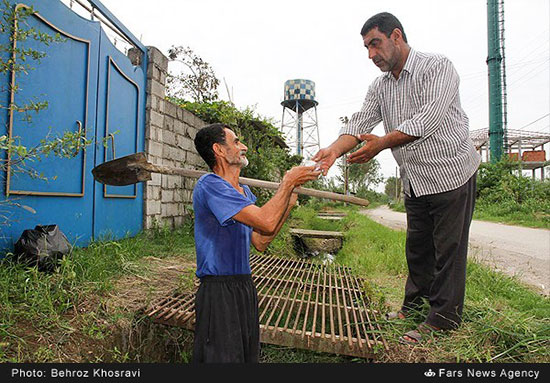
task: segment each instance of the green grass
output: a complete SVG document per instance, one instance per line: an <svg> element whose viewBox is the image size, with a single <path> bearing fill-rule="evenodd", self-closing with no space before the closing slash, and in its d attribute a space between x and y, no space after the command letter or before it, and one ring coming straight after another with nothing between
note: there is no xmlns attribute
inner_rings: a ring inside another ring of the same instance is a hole
<svg viewBox="0 0 550 383"><path fill-rule="evenodd" d="M77 249L52 273L48 274L3 261L0 265L0 362L49 361L66 361L60 352L68 338L77 334L89 346L111 344L105 353L88 357L90 361L158 361L189 362L191 358L192 333L181 329L155 325L141 314L105 309L105 298L115 293L115 283L123 277L150 278L143 258L147 256L162 258L177 256L192 263L194 246L191 226L174 231L160 227L132 238L118 241L105 240L93 243L85 249ZM408 319L380 323L390 346L390 352L380 354L380 362L550 362L550 300L536 293L515 279L470 261L467 268L467 284L463 323L459 329L436 337L428 346L410 349L397 343L398 337L421 321L426 312L427 305ZM369 296L372 308L383 312L400 308L407 271L404 252L405 233L389 229L372 221L351 206L330 205L330 209L346 211L349 215L341 221L330 221L317 218L317 213L324 205L312 204L295 209L289 221L269 248L269 252L281 256L294 256L289 227L323 230L336 230L345 232L345 242L336 257L336 263L349 266L365 280L364 291ZM334 363L365 362L360 359L269 345L262 345L261 362L298 363ZM132 347L123 347L124 342L113 343L113 326L122 321L130 321L128 339L132 339ZM179 282L183 289L191 287L193 273L183 273ZM75 312L84 300L95 302L87 311L79 314L75 323ZM42 336L54 344L37 344L36 339ZM142 329L132 336L132 331L137 328Z"/></svg>
<svg viewBox="0 0 550 383"><path fill-rule="evenodd" d="M36 267L30 268L11 262L9 256L0 261L0 361L48 360L46 350L39 347L34 356L21 354L20 350L30 349L24 332L45 333L53 333L60 331L74 332L69 312L75 312L83 300L95 295L101 296L111 290L118 277L131 275L142 277L147 273L147 269L140 260L144 256L152 255L159 258L175 254L188 254L194 251L194 242L188 225L174 232L165 228L157 228L148 233L142 233L133 238L129 238L117 241L107 240L93 242L86 248L76 248L62 260L52 273L40 272ZM81 316L84 331L90 338L101 339L109 335L106 331L106 326L97 325L103 321L97 318L103 314L100 306L96 311L88 312Z"/></svg>
<svg viewBox="0 0 550 383"><path fill-rule="evenodd" d="M437 339L428 353L428 358L433 361L465 362L550 362L550 299L543 297L524 285L516 279L494 271L485 266L469 261L467 268L467 286L463 324L459 329ZM385 301L394 309L400 308L407 271L404 253L405 233L401 231L394 231L372 221L363 215L352 213L342 223L349 227L344 246L336 258L339 263L350 266L369 281L366 287L377 299L380 308ZM424 307L424 311L401 323L387 323L388 337L394 341L405 331L412 328L422 319L428 307Z"/></svg>
<svg viewBox="0 0 550 383"><path fill-rule="evenodd" d="M477 201L474 213L473 219L478 220L487 221L533 228L541 228L550 229L550 216L544 212L540 212L533 208L527 209L515 204L511 206L504 203L489 203L485 201ZM403 202L388 205L392 210L400 212L406 212L405 207Z"/></svg>
<svg viewBox="0 0 550 383"><path fill-rule="evenodd" d="M502 204L482 204L478 203L474 212L474 219L479 220L515 225L534 228L541 228L550 229L550 216L544 212L530 211L525 211L518 208L510 209Z"/></svg>
<svg viewBox="0 0 550 383"><path fill-rule="evenodd" d="M475 262L469 262L467 268L467 286L463 322L459 329L438 337L430 343L430 348L415 351L406 350L402 353L390 352L384 361L395 362L428 361L435 362L550 362L550 300L538 294L517 280ZM371 220L353 208L337 207L348 212L348 216L342 221L328 221L316 218L318 207L305 206L294 211L289 224L309 229L345 231L344 245L337 255L336 262L353 268L359 275L367 280L364 287L366 294L370 297L373 308L383 312L398 309L403 298L403 291L407 273L407 267L404 254L405 232L392 230ZM400 335L413 328L423 320L428 308L427 304L408 319L382 323L386 336L393 348L398 349L397 341ZM281 361L308 361L309 354L293 353L278 357L271 355L270 360ZM343 362L334 356L332 362ZM285 238L277 239L282 243ZM279 247L285 248L280 242Z"/></svg>

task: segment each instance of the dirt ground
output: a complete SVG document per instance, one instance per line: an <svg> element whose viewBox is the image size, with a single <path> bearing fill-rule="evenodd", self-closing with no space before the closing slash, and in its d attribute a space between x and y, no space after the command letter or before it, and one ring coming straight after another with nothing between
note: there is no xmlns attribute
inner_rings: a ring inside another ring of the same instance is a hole
<svg viewBox="0 0 550 383"><path fill-rule="evenodd" d="M533 287L539 292L545 295L550 296L550 230L529 228L473 220L470 231L470 246L469 257L491 266L495 269L508 275L513 276ZM396 230L406 230L406 214L390 210L386 205L373 209L367 209L360 211L377 222Z"/></svg>

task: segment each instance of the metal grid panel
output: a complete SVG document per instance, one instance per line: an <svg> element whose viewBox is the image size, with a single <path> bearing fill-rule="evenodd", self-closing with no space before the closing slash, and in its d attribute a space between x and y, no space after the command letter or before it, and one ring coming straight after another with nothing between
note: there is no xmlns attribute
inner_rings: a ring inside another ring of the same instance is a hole
<svg viewBox="0 0 550 383"><path fill-rule="evenodd" d="M388 349L377 319L378 314L367 307L368 298L364 294L361 287L363 281L351 273L349 268L340 266L316 264L309 261L256 255L251 258L252 276L258 292L261 339L263 343L274 344L331 353L369 358L374 356L375 352ZM194 330L194 293L187 293L164 298L153 303L145 314L158 323L183 327Z"/></svg>

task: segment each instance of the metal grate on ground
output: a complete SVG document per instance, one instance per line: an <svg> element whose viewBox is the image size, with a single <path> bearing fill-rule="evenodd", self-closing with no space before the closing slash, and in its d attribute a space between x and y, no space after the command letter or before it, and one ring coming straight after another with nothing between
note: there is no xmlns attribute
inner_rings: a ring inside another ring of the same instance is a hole
<svg viewBox="0 0 550 383"><path fill-rule="evenodd" d="M388 349L388 345L382 335L377 312L368 308L368 299L362 289L363 280L354 275L348 267L318 264L307 260L300 260L259 255L253 255L251 259L252 276L258 291L261 339L262 343L274 344L331 353L368 358L374 357L377 352ZM194 330L194 293L172 295L152 303L145 313L155 322Z"/></svg>

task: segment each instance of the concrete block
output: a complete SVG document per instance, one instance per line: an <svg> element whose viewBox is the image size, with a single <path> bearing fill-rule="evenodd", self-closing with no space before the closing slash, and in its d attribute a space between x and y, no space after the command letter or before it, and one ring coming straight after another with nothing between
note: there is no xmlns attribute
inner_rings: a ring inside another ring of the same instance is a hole
<svg viewBox="0 0 550 383"><path fill-rule="evenodd" d="M157 141L161 143L164 142L164 130L160 128L156 128L155 131L155 141Z"/></svg>
<svg viewBox="0 0 550 383"><path fill-rule="evenodd" d="M185 135L186 133L186 125L180 120L176 118L174 121L174 126L173 131L178 134L181 135Z"/></svg>
<svg viewBox="0 0 550 383"><path fill-rule="evenodd" d="M156 200L152 200L150 201L146 201L145 206L145 214L148 215L153 215L160 214L161 212L161 202Z"/></svg>
<svg viewBox="0 0 550 383"><path fill-rule="evenodd" d="M159 173L152 173L152 180L147 182L149 183L147 184L157 187L158 185L159 189L158 187L159 192L158 193L159 199L160 197L160 191L161 181L162 175Z"/></svg>
<svg viewBox="0 0 550 383"><path fill-rule="evenodd" d="M182 198L182 202L187 203L192 203L192 190L182 190L182 194L181 192Z"/></svg>
<svg viewBox="0 0 550 383"><path fill-rule="evenodd" d="M147 121L146 119L146 124L149 124L157 127L162 128L164 124L164 115L156 111L152 110L150 110L148 116L146 115Z"/></svg>
<svg viewBox="0 0 550 383"><path fill-rule="evenodd" d="M179 148L185 151L190 152L195 152L195 148L193 140L187 137L183 136L178 136L177 145Z"/></svg>
<svg viewBox="0 0 550 383"><path fill-rule="evenodd" d="M150 95L157 96L163 98L164 98L166 93L165 86L157 81L153 80L150 83L150 88L148 83L148 87L147 91Z"/></svg>
<svg viewBox="0 0 550 383"><path fill-rule="evenodd" d="M161 215L164 217L173 217L178 215L179 204L175 203L163 203L161 209Z"/></svg>
<svg viewBox="0 0 550 383"><path fill-rule="evenodd" d="M144 216L144 229L150 229L154 227L155 217L153 216Z"/></svg>
<svg viewBox="0 0 550 383"><path fill-rule="evenodd" d="M146 146L147 144L147 140L152 141L156 141L156 132L158 128L149 124L146 124L145 128L145 132Z"/></svg>
<svg viewBox="0 0 550 383"><path fill-rule="evenodd" d="M162 185L163 189L173 189L180 188L182 183L182 178L181 176L173 175L165 175L166 180L164 185Z"/></svg>
<svg viewBox="0 0 550 383"><path fill-rule="evenodd" d="M184 189L174 189L173 194L173 201L176 202L183 202L184 200Z"/></svg>
<svg viewBox="0 0 550 383"><path fill-rule="evenodd" d="M184 122L189 125L194 126L194 115L190 112L186 110L183 110L183 119L182 117L183 122Z"/></svg>
<svg viewBox="0 0 550 383"><path fill-rule="evenodd" d="M153 108L153 104L154 98L149 96L151 95L149 94L147 94L146 97L146 110L155 109Z"/></svg>
<svg viewBox="0 0 550 383"><path fill-rule="evenodd" d="M186 155L185 152L180 149L175 147L171 147L171 159L180 163L184 160Z"/></svg>
<svg viewBox="0 0 550 383"><path fill-rule="evenodd" d="M168 130L173 131L174 125L174 118L170 116L167 114L166 115L165 113L163 129Z"/></svg>
<svg viewBox="0 0 550 383"><path fill-rule="evenodd" d="M165 113L170 116L174 118L177 118L177 108L180 108L173 103L169 101L165 101Z"/></svg>
<svg viewBox="0 0 550 383"><path fill-rule="evenodd" d="M147 182L146 195L147 200L160 200L161 198L161 190L160 186L151 184L151 181Z"/></svg>
<svg viewBox="0 0 550 383"><path fill-rule="evenodd" d="M180 203L176 203L178 213L177 216L184 216L185 214L185 209L184 204Z"/></svg>
<svg viewBox="0 0 550 383"><path fill-rule="evenodd" d="M160 83L166 86L167 74L165 71L160 71L159 80Z"/></svg>
<svg viewBox="0 0 550 383"><path fill-rule="evenodd" d="M162 165L162 157L158 156L155 156L147 155L148 161L149 162L155 165Z"/></svg>
<svg viewBox="0 0 550 383"><path fill-rule="evenodd" d="M165 130L163 133L163 140L162 142L171 146L177 146L176 132L175 134L174 132Z"/></svg>
<svg viewBox="0 0 550 383"><path fill-rule="evenodd" d="M175 202L174 199L174 191L172 190L162 190L161 193L161 202L164 203L171 203Z"/></svg>
<svg viewBox="0 0 550 383"><path fill-rule="evenodd" d="M198 129L192 126L188 125L186 131L186 132L188 136L191 140L195 140L194 139L198 131Z"/></svg>
<svg viewBox="0 0 550 383"><path fill-rule="evenodd" d="M187 151L186 154L185 160L185 164L189 167L194 167L205 170L207 169L207 166L203 159L197 154L193 151Z"/></svg>
<svg viewBox="0 0 550 383"><path fill-rule="evenodd" d="M154 141L150 140L149 143L148 154L150 154L153 156L159 157L163 157L163 146L161 143Z"/></svg>
<svg viewBox="0 0 550 383"><path fill-rule="evenodd" d="M167 70L168 64L168 58L157 48L152 46L148 46L148 52L149 65L155 64L159 66L162 70Z"/></svg>
<svg viewBox="0 0 550 383"><path fill-rule="evenodd" d="M175 161L164 158L162 160L162 166L174 167L176 163Z"/></svg>
<svg viewBox="0 0 550 383"><path fill-rule="evenodd" d="M160 80L161 76L161 72L158 66L154 65L153 68L152 79L153 79L158 82L162 84L164 83L161 81Z"/></svg>

